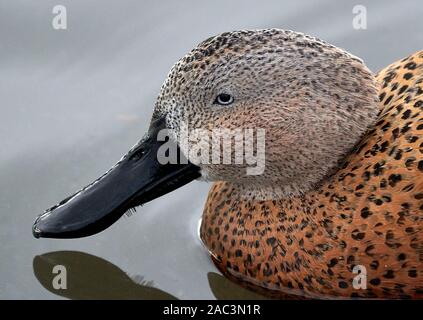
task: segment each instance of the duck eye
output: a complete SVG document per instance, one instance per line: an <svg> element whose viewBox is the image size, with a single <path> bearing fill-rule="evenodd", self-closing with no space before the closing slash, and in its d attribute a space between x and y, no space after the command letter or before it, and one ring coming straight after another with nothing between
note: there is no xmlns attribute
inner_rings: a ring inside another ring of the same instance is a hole
<svg viewBox="0 0 423 320"><path fill-rule="evenodd" d="M233 103L234 99L230 94L222 93L216 97L214 104L224 105L228 105L232 103Z"/></svg>

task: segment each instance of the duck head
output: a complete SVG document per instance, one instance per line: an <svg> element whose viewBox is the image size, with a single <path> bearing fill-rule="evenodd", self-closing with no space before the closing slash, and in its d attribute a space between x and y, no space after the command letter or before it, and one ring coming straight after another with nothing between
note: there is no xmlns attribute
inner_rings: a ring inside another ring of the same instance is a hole
<svg viewBox="0 0 423 320"><path fill-rule="evenodd" d="M375 120L378 112L378 99L374 78L360 59L340 49L315 38L291 31L270 29L224 33L204 41L175 64L165 80L156 103L148 134L103 176L38 217L33 227L35 237L73 238L91 235L108 227L129 209L158 197L198 178L211 181L226 181L236 185L240 196L255 199L281 198L299 195L309 191L334 171Z"/></svg>

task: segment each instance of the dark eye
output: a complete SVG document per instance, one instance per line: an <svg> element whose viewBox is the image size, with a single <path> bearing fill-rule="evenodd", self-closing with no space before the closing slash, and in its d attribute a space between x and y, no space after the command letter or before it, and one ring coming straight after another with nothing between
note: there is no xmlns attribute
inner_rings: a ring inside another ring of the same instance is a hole
<svg viewBox="0 0 423 320"><path fill-rule="evenodd" d="M224 105L228 105L232 103L233 103L234 99L230 94L222 93L221 92L216 98L214 102L215 104Z"/></svg>

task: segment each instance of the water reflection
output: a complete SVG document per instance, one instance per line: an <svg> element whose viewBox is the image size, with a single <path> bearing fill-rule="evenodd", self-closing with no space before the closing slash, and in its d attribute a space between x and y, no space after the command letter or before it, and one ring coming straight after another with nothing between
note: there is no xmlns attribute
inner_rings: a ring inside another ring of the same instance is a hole
<svg viewBox="0 0 423 320"><path fill-rule="evenodd" d="M175 296L160 289L155 287L153 282L147 281L140 276L131 277L118 267L106 260L99 257L82 252L76 251L57 251L35 256L33 260L33 269L35 277L43 287L54 294L71 299L129 299L150 300L155 299L170 300L177 299ZM229 299L234 300L240 299L244 300L265 299L265 298L238 285L232 282L221 275L210 271L207 275L210 288L214 296L220 300L225 300ZM53 278L58 275L52 272L55 265L62 265L66 267L67 275L67 289L55 289L53 286Z"/></svg>
<svg viewBox="0 0 423 320"><path fill-rule="evenodd" d="M216 299L221 300L263 300L268 298L248 290L238 285L219 274L213 272L209 272L208 275L207 274L210 287Z"/></svg>
<svg viewBox="0 0 423 320"><path fill-rule="evenodd" d="M137 283L126 274L123 270L111 263L101 258L86 253L74 251L56 251L33 257L33 264L34 274L42 286L54 294L71 299L140 299L144 300L151 299L177 299L173 295L151 286L142 283ZM53 278L57 275L52 273L53 267L57 265L62 265L66 267L67 273L67 289L57 289L53 288Z"/></svg>

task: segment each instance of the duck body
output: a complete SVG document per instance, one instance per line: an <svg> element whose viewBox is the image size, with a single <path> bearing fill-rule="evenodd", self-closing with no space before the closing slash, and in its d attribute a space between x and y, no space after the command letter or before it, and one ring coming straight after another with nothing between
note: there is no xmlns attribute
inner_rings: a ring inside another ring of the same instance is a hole
<svg viewBox="0 0 423 320"><path fill-rule="evenodd" d="M313 190L302 195L279 200L246 200L238 197L237 186L227 182L215 182L209 193L202 218L201 238L209 250L218 268L229 277L262 293L276 297L290 295L300 297L325 298L346 298L350 297L369 298L423 298L423 234L422 230L423 208L423 50L383 69L376 77L379 86L380 112L375 123L347 157L337 171ZM359 274L364 275L365 286L354 284Z"/></svg>
<svg viewBox="0 0 423 320"><path fill-rule="evenodd" d="M228 31L203 41L177 62L166 77L157 99L148 133L116 165L94 182L40 215L33 225L34 237L71 238L89 236L106 229L128 210L161 196L195 179L214 181L204 211L200 235L219 269L230 278L273 296L319 298L423 298L423 242L423 52L419 52L386 68L375 77L359 58L322 40L297 32L278 29ZM237 150L221 151L220 139L228 132L241 132L241 148L241 159L237 159ZM243 138L248 131L263 132L263 144ZM211 135L220 138L216 155L208 139ZM200 139L183 139L187 132L201 132ZM249 170L250 160L256 160L262 170ZM170 157L174 153L186 155L186 162ZM170 130L167 141L160 134Z"/></svg>

